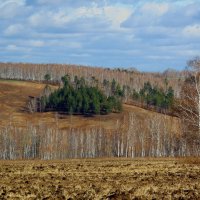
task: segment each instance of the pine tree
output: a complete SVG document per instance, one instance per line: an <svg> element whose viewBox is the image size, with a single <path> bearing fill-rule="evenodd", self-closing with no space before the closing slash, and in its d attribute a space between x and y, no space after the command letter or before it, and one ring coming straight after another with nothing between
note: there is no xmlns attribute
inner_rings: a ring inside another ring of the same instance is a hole
<svg viewBox="0 0 200 200"><path fill-rule="evenodd" d="M85 114L106 114L113 111L116 112L120 112L122 109L122 104L121 99L122 95L122 91L119 85L116 86L116 82L114 80L113 83L113 87L115 91L115 93L113 96L107 97L102 91L101 92L97 86L93 87L94 86L87 86L84 79L83 78L79 79L76 76L74 79L74 84L71 83L70 78L68 75L66 75L62 77L63 87L51 93L47 99L45 99L46 103L46 109L50 108L54 110L60 110L64 111L70 115L75 113L87 115Z"/></svg>
<svg viewBox="0 0 200 200"><path fill-rule="evenodd" d="M51 80L51 75L49 74L45 74L44 79L47 83L48 82Z"/></svg>

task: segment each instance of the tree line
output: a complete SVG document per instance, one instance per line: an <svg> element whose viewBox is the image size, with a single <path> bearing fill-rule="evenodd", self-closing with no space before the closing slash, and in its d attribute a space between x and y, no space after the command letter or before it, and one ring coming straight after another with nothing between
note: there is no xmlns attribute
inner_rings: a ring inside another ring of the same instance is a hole
<svg viewBox="0 0 200 200"><path fill-rule="evenodd" d="M108 68L92 67L76 65L64 64L66 65L60 64L41 64L19 63L0 63L0 78L5 79L13 79L22 80L37 81L44 82L44 76L48 73L51 77L51 83L59 83L63 75L69 74L72 80L76 77L74 76L83 77L89 85L93 81L91 77L95 77L98 81L99 86L103 86L104 80L108 80L111 83L114 78L122 87L127 86L125 94L125 101L129 102L129 87L131 91L134 89L138 92L145 85L143 84L149 81L152 85L156 85L160 88L165 88L165 83L164 81L167 77L170 86L174 89L174 93L176 97L180 97L181 86L184 80L185 74L184 70L183 72L168 70L163 73L149 73L139 72L135 70L131 69L112 69Z"/></svg>
<svg viewBox="0 0 200 200"><path fill-rule="evenodd" d="M31 124L27 124L24 128L16 127L15 124L0 128L0 159L44 159L48 160L53 159L80 158L111 157L127 157L131 158L142 157L153 157L196 156L200 156L200 151L198 142L188 143L188 141L182 134L178 134L180 130L173 128L177 122L178 119L155 114L151 115L151 117L144 119L132 112L131 112L116 122L112 130L108 130L101 126L76 128L72 127L63 129L59 129L56 124L56 121L49 125L42 124L38 126Z"/></svg>

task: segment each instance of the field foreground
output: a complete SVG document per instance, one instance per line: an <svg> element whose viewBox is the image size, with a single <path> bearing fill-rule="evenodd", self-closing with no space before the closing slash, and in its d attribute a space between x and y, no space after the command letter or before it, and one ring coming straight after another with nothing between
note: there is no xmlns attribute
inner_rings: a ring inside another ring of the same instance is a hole
<svg viewBox="0 0 200 200"><path fill-rule="evenodd" d="M189 162L184 159L171 159L88 159L77 160L79 159L60 161L0 161L0 199L85 199L200 199L200 166L199 162Z"/></svg>

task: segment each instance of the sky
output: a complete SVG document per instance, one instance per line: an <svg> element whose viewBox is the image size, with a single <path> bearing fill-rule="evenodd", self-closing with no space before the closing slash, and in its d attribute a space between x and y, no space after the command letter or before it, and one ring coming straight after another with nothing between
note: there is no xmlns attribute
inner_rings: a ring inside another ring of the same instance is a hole
<svg viewBox="0 0 200 200"><path fill-rule="evenodd" d="M50 63L75 64L116 68L130 68L134 67L142 71L163 71L169 68L180 70L185 68L188 60L200 55L200 0L95 0L0 0L0 62L17 62Z"/></svg>

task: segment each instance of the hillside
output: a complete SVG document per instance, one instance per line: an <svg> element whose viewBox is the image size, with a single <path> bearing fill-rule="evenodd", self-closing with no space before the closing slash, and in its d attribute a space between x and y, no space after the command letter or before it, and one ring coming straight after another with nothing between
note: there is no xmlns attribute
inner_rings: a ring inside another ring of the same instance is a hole
<svg viewBox="0 0 200 200"><path fill-rule="evenodd" d="M0 101L1 105L0 126L5 126L11 123L15 126L24 127L29 123L36 125L42 123L48 126L54 126L57 122L59 129L63 129L71 127L88 127L101 126L106 129L115 129L116 121L123 121L124 118L127 117L128 113L133 113L142 120L146 118L150 118L155 117L161 118L165 117L165 119L173 124L172 127L173 131L178 133L178 119L170 116L165 116L162 114L143 109L135 106L124 104L122 113L114 113L107 115L89 117L85 117L78 115L74 116L63 115L55 112L35 113L28 113L26 107L27 101L28 103L29 96L37 96L41 93L45 86L46 85L42 83L22 81L8 80L0 80ZM55 88L57 86L50 86Z"/></svg>
<svg viewBox="0 0 200 200"><path fill-rule="evenodd" d="M181 126L178 118L173 117L142 109L137 107L123 104L124 109L122 113L113 113L108 115L89 117L84 117L80 115L69 116L54 112L34 113L28 113L26 107L29 96L38 96L45 86L45 84L34 82L4 80L0 80L0 101L1 105L0 126L0 159L18 159L16 158L30 159L36 158L43 159L85 158L92 157L135 157L158 156L181 156L186 153L186 149L182 145L185 141L181 133Z"/></svg>

